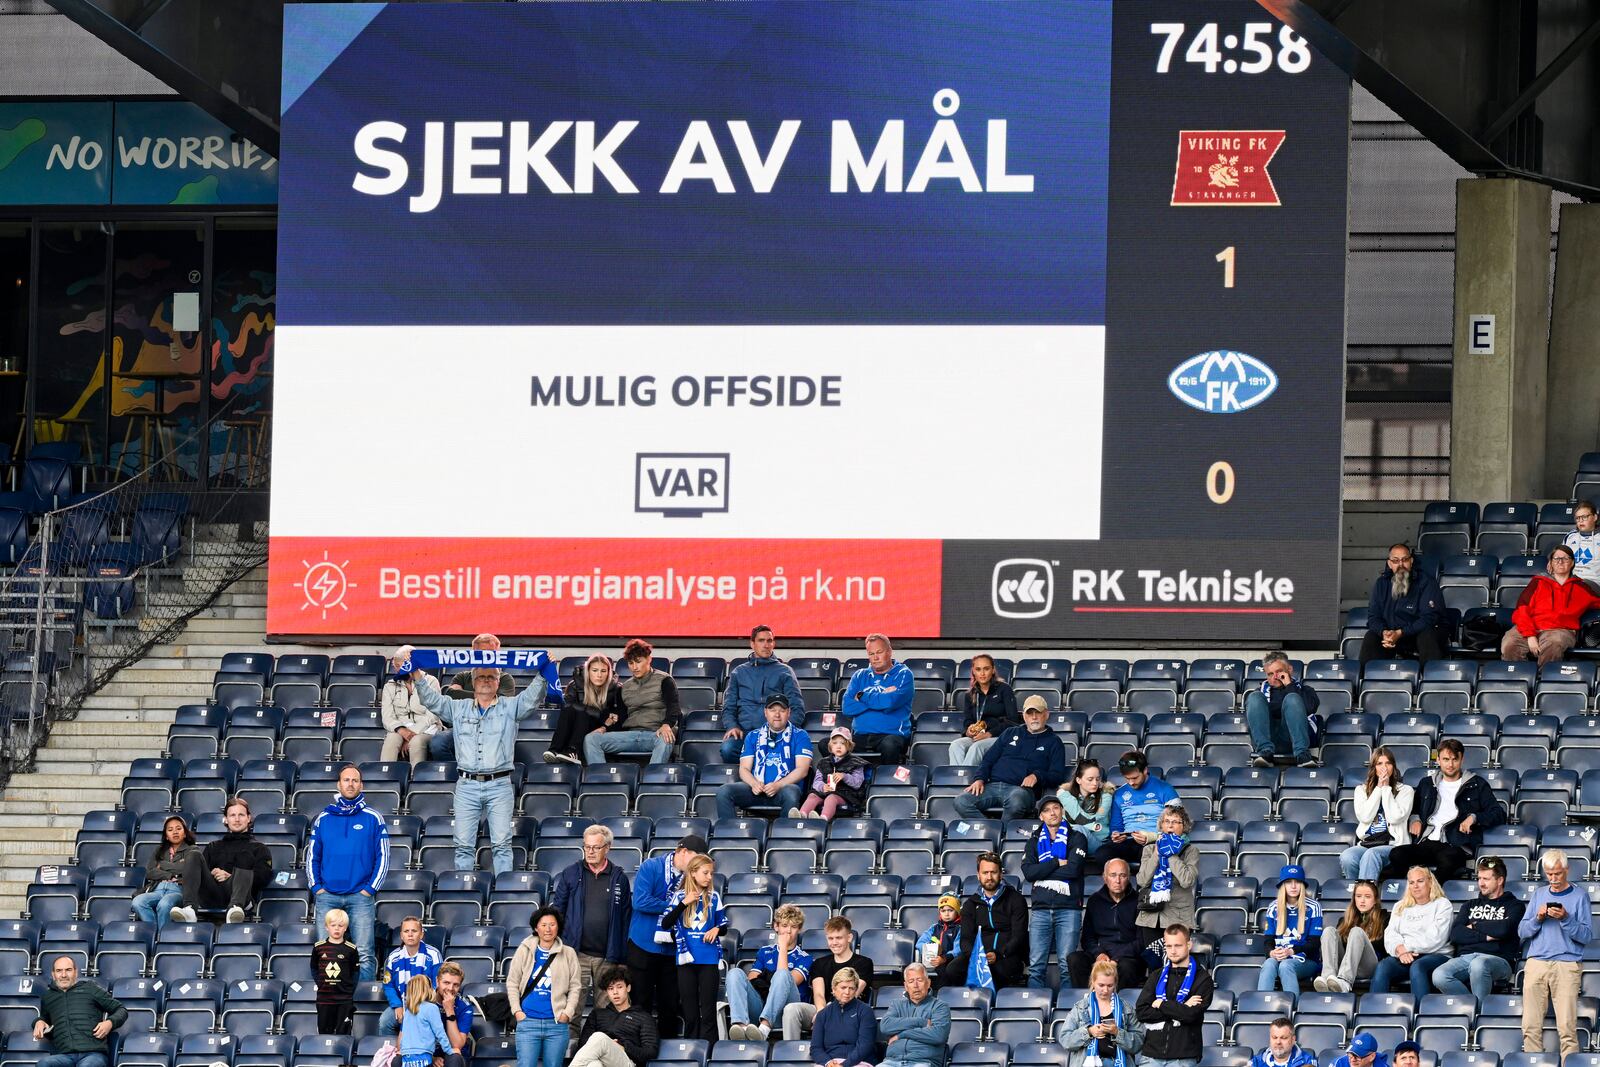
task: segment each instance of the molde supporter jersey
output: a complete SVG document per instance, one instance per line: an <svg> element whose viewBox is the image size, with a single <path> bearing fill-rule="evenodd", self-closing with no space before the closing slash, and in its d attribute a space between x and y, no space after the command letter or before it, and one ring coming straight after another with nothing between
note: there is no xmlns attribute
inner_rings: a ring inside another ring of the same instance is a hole
<svg viewBox="0 0 1600 1067"><path fill-rule="evenodd" d="M746 734L741 758L752 758L752 773L764 784L779 780L794 771L799 756L814 757L814 749L808 734L791 723L784 731L774 734L766 726Z"/></svg>
<svg viewBox="0 0 1600 1067"><path fill-rule="evenodd" d="M1160 815L1166 806L1179 800L1177 793L1167 782L1152 776L1137 790L1125 784L1117 789L1113 797L1110 826L1113 832L1136 832L1157 833Z"/></svg>
<svg viewBox="0 0 1600 1067"><path fill-rule="evenodd" d="M521 1004L522 1011L531 1018L542 1019L554 1019L551 992L551 977L545 965L551 953L535 947L531 974L539 974L542 967L544 972L522 999Z"/></svg>
<svg viewBox="0 0 1600 1067"><path fill-rule="evenodd" d="M1600 581L1600 530L1589 534L1584 534L1575 530L1566 536L1564 544L1573 551L1575 564L1573 573L1581 579L1588 581Z"/></svg>
<svg viewBox="0 0 1600 1067"><path fill-rule="evenodd" d="M777 945L766 945L758 950L754 964L755 969L775 975L779 963L778 950ZM812 961L811 955L796 945L788 951L786 963L788 970L797 970L809 978Z"/></svg>

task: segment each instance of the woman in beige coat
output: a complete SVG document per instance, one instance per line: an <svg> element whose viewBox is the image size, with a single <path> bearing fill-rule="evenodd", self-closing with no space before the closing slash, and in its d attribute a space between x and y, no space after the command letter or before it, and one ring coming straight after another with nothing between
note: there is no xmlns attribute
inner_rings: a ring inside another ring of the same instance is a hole
<svg viewBox="0 0 1600 1067"><path fill-rule="evenodd" d="M562 915L554 908L543 907L533 916L532 934L520 944L507 969L507 992L516 1026L517 1067L561 1067L571 1035L570 1025L577 1017L583 1000L580 964L574 950L561 942Z"/></svg>
<svg viewBox="0 0 1600 1067"><path fill-rule="evenodd" d="M1159 821L1160 836L1144 845L1138 877L1140 911L1136 921L1138 926L1164 930L1173 923L1180 923L1193 930L1197 924L1195 908L1195 889L1198 873L1198 850L1187 838L1193 827L1193 820L1182 805L1166 806Z"/></svg>

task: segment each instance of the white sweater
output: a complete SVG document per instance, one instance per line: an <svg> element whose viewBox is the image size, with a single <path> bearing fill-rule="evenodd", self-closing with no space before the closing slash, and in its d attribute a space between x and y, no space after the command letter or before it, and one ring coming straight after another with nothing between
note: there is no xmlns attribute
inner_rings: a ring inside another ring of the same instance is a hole
<svg viewBox="0 0 1600 1067"><path fill-rule="evenodd" d="M1424 904L1413 904L1402 912L1392 913L1384 935L1385 948L1391 955L1395 954L1399 945L1404 944L1409 951L1422 955L1436 953L1452 954L1450 934L1454 913L1454 906L1446 897Z"/></svg>
<svg viewBox="0 0 1600 1067"><path fill-rule="evenodd" d="M1388 823L1388 829L1392 836L1391 845L1398 846L1410 844L1411 838L1408 827L1414 803L1414 790L1410 785L1401 784L1397 792L1385 787L1380 787L1369 797L1364 780L1354 791L1354 806L1358 822L1357 843L1366 836L1381 806Z"/></svg>

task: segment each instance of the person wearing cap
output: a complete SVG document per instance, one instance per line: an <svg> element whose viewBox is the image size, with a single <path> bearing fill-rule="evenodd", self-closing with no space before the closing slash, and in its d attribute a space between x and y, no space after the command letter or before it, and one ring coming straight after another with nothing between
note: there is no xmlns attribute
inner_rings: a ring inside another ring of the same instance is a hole
<svg viewBox="0 0 1600 1067"><path fill-rule="evenodd" d="M1305 871L1300 865L1290 864L1279 869L1277 898L1267 911L1262 932L1272 945L1260 971L1257 990L1269 991L1280 988L1298 996L1303 980L1314 978L1321 972L1321 945L1323 930L1322 906L1307 893Z"/></svg>
<svg viewBox="0 0 1600 1067"><path fill-rule="evenodd" d="M1244 708L1254 750L1251 756L1252 766L1272 767L1280 755L1292 754L1293 762L1299 767L1317 767L1318 762L1312 748L1315 741L1319 696L1307 683L1294 677L1292 664L1285 653L1273 650L1263 658L1264 679L1259 688L1246 696Z"/></svg>
<svg viewBox="0 0 1600 1067"><path fill-rule="evenodd" d="M675 957L676 949L671 935L662 929L661 918L669 909L674 894L681 889L685 870L693 857L710 852L706 839L698 834L684 835L671 853L650 857L641 862L634 876L632 890L632 915L628 929L628 968L634 979L633 998L639 1008L656 1013L660 1035L665 1038L676 1037L681 1023L679 988Z"/></svg>
<svg viewBox="0 0 1600 1067"><path fill-rule="evenodd" d="M1441 993L1462 994L1470 991L1481 1004L1498 983L1509 983L1521 956L1521 942L1518 930L1525 913L1525 903L1505 891L1507 868L1498 857L1485 857L1477 862L1476 877L1479 896L1458 908L1451 930L1451 940L1457 955L1434 972L1431 983Z"/></svg>
<svg viewBox="0 0 1600 1067"><path fill-rule="evenodd" d="M542 705L546 691L546 680L537 674L523 692L514 698L499 695L501 672L493 667L472 670L473 699L445 698L436 680L421 670L413 672L418 697L427 709L452 727L458 771L453 802L455 870L476 870L479 821L486 821L493 854L493 869L497 875L512 868L512 817L515 806L514 751L519 723Z"/></svg>
<svg viewBox="0 0 1600 1067"><path fill-rule="evenodd" d="M953 766L976 766L1004 731L1022 723L1014 692L1006 682L998 678L993 657L986 654L978 654L972 658L970 666L970 685L966 693L966 703L962 724L962 735L949 746L949 764Z"/></svg>
<svg viewBox="0 0 1600 1067"><path fill-rule="evenodd" d="M886 635L875 633L867 636L864 643L869 665L854 672L841 698L840 711L851 719L855 742L859 750L878 752L884 765L897 765L903 762L912 733L911 714L916 683L910 669L894 659L892 645Z"/></svg>
<svg viewBox="0 0 1600 1067"><path fill-rule="evenodd" d="M1095 858L1103 862L1113 858L1123 859L1133 868L1140 864L1145 846L1156 840L1160 833L1160 817L1166 806L1179 803L1178 795L1171 785L1150 773L1146 756L1141 750L1128 750L1118 760L1118 769L1125 782L1113 795L1110 814L1110 840Z"/></svg>
<svg viewBox="0 0 1600 1067"><path fill-rule="evenodd" d="M1391 1067L1388 1057L1379 1051L1377 1040L1371 1033L1357 1033L1351 1040L1346 1053L1334 1061L1332 1067Z"/></svg>
<svg viewBox="0 0 1600 1067"><path fill-rule="evenodd" d="M1036 811L1037 799L1043 792L1055 790L1066 777L1065 747L1048 723L1049 707L1041 696L1033 695L1024 702L1024 725L1007 730L985 755L971 784L955 801L956 811L965 818L982 819L986 813L998 811L1005 820L1021 819Z"/></svg>
<svg viewBox="0 0 1600 1067"><path fill-rule="evenodd" d="M961 924L960 901L956 895L947 893L938 898L936 918L920 936L915 944L916 959L924 964L936 987L965 985L965 974L957 974L954 964L961 954Z"/></svg>
<svg viewBox="0 0 1600 1067"><path fill-rule="evenodd" d="M984 952L995 989L1022 984L1028 951L1028 905L1022 894L1003 881L1001 857L992 851L977 856L976 871L979 887L961 906L961 952L954 970L963 984L971 984L973 952Z"/></svg>
<svg viewBox="0 0 1600 1067"><path fill-rule="evenodd" d="M1289 1018L1281 1017L1270 1023L1268 1047L1260 1051L1251 1059L1249 1067L1316 1067L1317 1059L1312 1053L1300 1047L1297 1042L1293 1023Z"/></svg>
<svg viewBox="0 0 1600 1067"><path fill-rule="evenodd" d="M767 700L764 728L745 734L743 753L739 762L739 781L726 783L716 792L716 809L719 820L736 818L740 807L773 804L782 812L799 807L803 785L811 770L814 752L809 734L791 724L789 700L781 694L775 694Z"/></svg>
<svg viewBox="0 0 1600 1067"><path fill-rule="evenodd" d="M1397 1043L1393 1055L1393 1067L1420 1067L1422 1048L1419 1042L1409 1039Z"/></svg>
<svg viewBox="0 0 1600 1067"><path fill-rule="evenodd" d="M744 736L765 726L764 714L767 698L779 693L789 699L791 715L803 716L806 710L794 671L775 654L775 636L770 626L758 625L752 629L750 639L751 654L730 672L723 698L723 716L730 724L724 735L720 753L723 763L736 764L742 757Z"/></svg>
<svg viewBox="0 0 1600 1067"><path fill-rule="evenodd" d="M1197 1067L1204 1046L1203 1021L1216 989L1212 975L1191 954L1191 937L1189 928L1182 924L1171 924L1163 933L1164 961L1150 974L1137 1000L1136 1014L1146 1027L1145 1041L1137 1062L1138 1067Z"/></svg>
<svg viewBox="0 0 1600 1067"><path fill-rule="evenodd" d="M1577 1012L1585 950L1593 935L1591 900L1586 892L1570 883L1568 858L1563 850L1549 849L1540 859L1545 882L1536 886L1519 925L1518 935L1527 941L1523 977L1522 1050L1533 1053L1542 1050L1543 1026L1548 1004L1553 1003L1562 1058L1578 1051Z"/></svg>
<svg viewBox="0 0 1600 1067"><path fill-rule="evenodd" d="M1023 851L1022 875L1032 886L1030 904L1028 985L1033 988L1047 988L1046 975L1049 957L1054 947L1058 968L1058 981L1066 976L1068 956L1077 949L1083 916L1083 871L1089 855L1085 836L1064 823L1064 808L1058 796L1049 793L1038 804L1040 820Z"/></svg>
<svg viewBox="0 0 1600 1067"><path fill-rule="evenodd" d="M1139 907L1130 869L1126 861L1115 859L1105 862L1102 886L1087 898L1079 949L1068 956L1068 972L1073 988L1088 986L1092 964L1110 961L1118 967L1118 988L1138 988L1144 980L1146 967L1143 951L1148 938L1138 926Z"/></svg>
<svg viewBox="0 0 1600 1067"><path fill-rule="evenodd" d="M830 821L839 814L859 815L864 810L868 765L864 759L854 754L852 732L848 727L835 726L830 733L826 752L814 764L809 792L800 807L789 810L791 818L810 817Z"/></svg>

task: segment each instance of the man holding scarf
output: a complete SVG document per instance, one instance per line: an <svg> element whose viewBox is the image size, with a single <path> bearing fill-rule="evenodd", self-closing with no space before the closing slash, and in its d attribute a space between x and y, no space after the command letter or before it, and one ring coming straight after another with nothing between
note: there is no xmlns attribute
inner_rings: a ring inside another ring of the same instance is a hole
<svg viewBox="0 0 1600 1067"><path fill-rule="evenodd" d="M1166 959L1148 978L1137 1002L1136 1014L1148 1029L1137 1067L1197 1067L1203 1048L1203 1020L1215 990L1213 976L1190 955L1191 942L1189 928L1176 922L1166 929L1163 940Z"/></svg>
<svg viewBox="0 0 1600 1067"><path fill-rule="evenodd" d="M350 937L360 954L359 982L371 981L376 973L374 929L375 895L381 888L387 869L388 832L385 818L365 804L361 771L352 764L341 768L334 801L319 814L312 826L306 856L308 882L314 897L316 922L320 938L327 938L326 916L331 909L342 909L349 914Z"/></svg>
<svg viewBox="0 0 1600 1067"><path fill-rule="evenodd" d="M1064 823L1064 807L1054 793L1045 796L1039 803L1040 824L1035 828L1024 851L1022 874L1033 885L1029 927L1030 952L1028 970L1028 985L1032 988L1045 988L1048 960L1053 946L1057 958L1059 977L1066 978L1069 954L1076 950L1082 925L1084 900L1082 876L1088 849L1086 836Z"/></svg>
<svg viewBox="0 0 1600 1067"><path fill-rule="evenodd" d="M791 726L789 699L780 692L769 697L764 710L766 727L746 733L739 765L739 781L725 784L718 789L716 796L717 818L737 819L739 807L775 804L781 812L798 807L802 798L803 784L809 776L814 754L812 742L806 731Z"/></svg>
<svg viewBox="0 0 1600 1067"><path fill-rule="evenodd" d="M453 729L458 770L453 809L456 870L475 870L479 821L487 821L496 875L512 868L512 815L515 807L514 748L519 723L542 704L548 685L544 672L534 678L522 693L514 698L498 696L501 673L498 667L473 667L473 700L444 698L435 679L420 670L414 670L417 696L425 707ZM400 677L421 664L421 652L405 650ZM539 652L534 662L542 671L551 665L548 657ZM490 658L505 653L477 653Z"/></svg>
<svg viewBox="0 0 1600 1067"><path fill-rule="evenodd" d="M669 1038L678 1036L681 1012L675 961L675 948L671 934L661 929L660 917L668 910L673 894L681 887L685 868L694 856L708 853L710 847L702 836L691 834L683 837L673 852L643 860L635 873L632 891L632 914L628 931L627 959L629 971L634 981L634 1002L643 1010L656 1012L660 1037Z"/></svg>
<svg viewBox="0 0 1600 1067"><path fill-rule="evenodd" d="M1001 856L988 851L977 858L978 890L962 905L960 943L963 955L958 958L956 973L965 974L967 986L997 989L1021 984L1027 959L1029 922L1027 904L1021 894L1003 882Z"/></svg>

